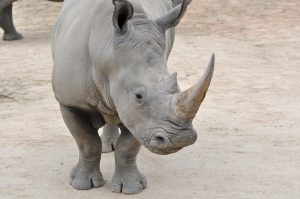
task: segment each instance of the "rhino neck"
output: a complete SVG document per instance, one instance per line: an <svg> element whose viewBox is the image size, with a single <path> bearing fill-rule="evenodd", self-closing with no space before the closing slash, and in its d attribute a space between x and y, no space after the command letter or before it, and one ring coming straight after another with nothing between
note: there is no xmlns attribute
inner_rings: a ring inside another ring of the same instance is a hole
<svg viewBox="0 0 300 199"><path fill-rule="evenodd" d="M88 92L93 92L96 97L96 100L94 105L96 110L101 113L106 123L111 124L119 124L121 123L117 112L115 106L111 97L109 86L109 82L107 76L102 71L102 73L94 69L92 73L92 82L94 88L96 88L92 91Z"/></svg>

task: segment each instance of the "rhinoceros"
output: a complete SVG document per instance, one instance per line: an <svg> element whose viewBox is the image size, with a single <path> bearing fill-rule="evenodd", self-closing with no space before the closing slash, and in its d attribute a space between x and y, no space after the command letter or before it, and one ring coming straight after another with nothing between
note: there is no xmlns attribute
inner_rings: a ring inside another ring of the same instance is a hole
<svg viewBox="0 0 300 199"><path fill-rule="evenodd" d="M75 189L88 189L102 186L104 182L99 167L102 149L106 151L115 150L115 171L112 181L112 191L127 194L139 193L147 187L146 179L139 170L136 163L136 158L142 144L153 153L160 154L167 154L174 153L186 146L193 144L198 136L192 125L192 121L196 114L210 84L214 68L214 54L204 75L201 79L188 89L181 91L177 83L176 73L170 74L167 69L167 62L174 40L174 28L183 16L191 0L111 0L68 0L64 2L53 32L53 46L52 50L54 62L52 84L55 96L59 104L63 119L70 132L76 141L79 151L79 163L71 170L70 183ZM102 137L98 136L98 130L103 127ZM119 137L119 128L121 132Z"/></svg>
<svg viewBox="0 0 300 199"><path fill-rule="evenodd" d="M13 19L12 12L13 2L18 1L16 0L0 0L0 26L4 31L4 33L2 39L5 40L9 41L16 40L24 38L23 37L20 33L17 32L13 23Z"/></svg>

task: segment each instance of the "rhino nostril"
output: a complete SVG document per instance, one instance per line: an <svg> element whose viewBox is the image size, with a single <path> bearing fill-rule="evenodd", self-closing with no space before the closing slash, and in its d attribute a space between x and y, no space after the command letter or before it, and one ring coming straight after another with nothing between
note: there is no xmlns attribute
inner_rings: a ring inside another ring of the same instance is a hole
<svg viewBox="0 0 300 199"><path fill-rule="evenodd" d="M155 138L158 142L163 143L165 143L165 138L159 135L156 135Z"/></svg>

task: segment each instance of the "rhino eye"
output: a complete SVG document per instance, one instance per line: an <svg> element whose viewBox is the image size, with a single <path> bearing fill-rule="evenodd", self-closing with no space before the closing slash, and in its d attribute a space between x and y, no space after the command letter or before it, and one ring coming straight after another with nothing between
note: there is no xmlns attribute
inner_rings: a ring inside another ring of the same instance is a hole
<svg viewBox="0 0 300 199"><path fill-rule="evenodd" d="M135 100L138 105L143 105L144 103L144 98L142 94L140 93L136 93L135 96Z"/></svg>
<svg viewBox="0 0 300 199"><path fill-rule="evenodd" d="M145 98L146 94L145 92L145 88L141 87L140 87L136 89L134 93L134 97L137 104L140 105L144 104L145 102Z"/></svg>

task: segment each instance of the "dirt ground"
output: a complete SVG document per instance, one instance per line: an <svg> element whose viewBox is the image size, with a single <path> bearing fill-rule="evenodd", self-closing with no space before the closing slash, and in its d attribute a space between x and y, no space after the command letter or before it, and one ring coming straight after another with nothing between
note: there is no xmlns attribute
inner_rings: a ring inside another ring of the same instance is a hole
<svg viewBox="0 0 300 199"><path fill-rule="evenodd" d="M17 28L24 36L24 40L13 42L0 42L0 198L160 198L164 199L185 198L300 198L300 0L194 0L177 30L177 39L169 62L170 72L177 71L179 76L179 82L182 88L188 87L202 75L212 52L216 53L216 69L209 92L193 124L198 132L198 139L195 144L169 156L156 155L143 148L139 156L138 162L140 169L148 178L148 188L138 195L128 196L112 193L109 188L114 169L113 153L102 155L101 167L106 183L102 188L85 191L74 190L68 183L69 170L77 163L78 153L75 142L63 123L57 104L53 96L51 85L51 29L61 4L42 0L19 0L14 6L15 22Z"/></svg>

